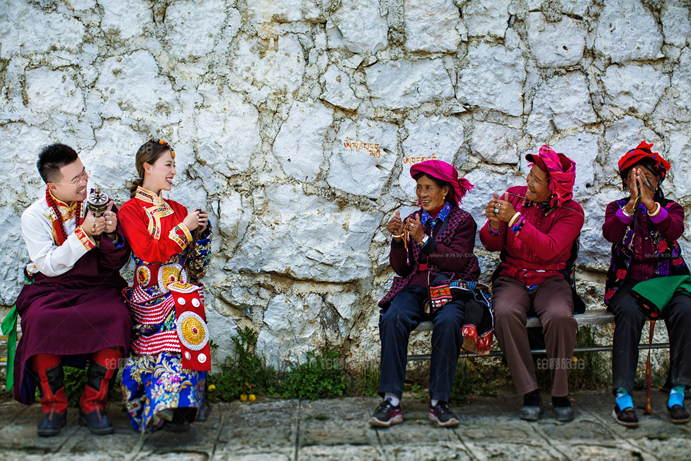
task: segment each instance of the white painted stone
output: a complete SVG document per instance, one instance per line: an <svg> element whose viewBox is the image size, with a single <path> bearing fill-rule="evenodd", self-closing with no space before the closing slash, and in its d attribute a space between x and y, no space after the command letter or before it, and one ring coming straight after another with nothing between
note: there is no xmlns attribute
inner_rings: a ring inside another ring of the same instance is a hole
<svg viewBox="0 0 691 461"><path fill-rule="evenodd" d="M404 60L393 61L386 63L378 63L365 69L365 73L372 98L372 104L376 107L384 107L390 109L397 109L409 107L415 107L424 102L434 100L452 98L455 94L448 74L441 59L413 61L412 62Z"/></svg>
<svg viewBox="0 0 691 461"><path fill-rule="evenodd" d="M158 64L148 51L140 50L121 57L107 58L99 68L100 74L94 88L100 94L98 98L92 101L91 107L107 116L118 117L125 112L133 113L138 112L150 116L160 111L165 112L177 109L177 103L176 96L168 79L160 75ZM101 103L103 107L96 107Z"/></svg>
<svg viewBox="0 0 691 461"><path fill-rule="evenodd" d="M518 142L523 135L522 131L493 123L479 122L474 122L473 132L470 141L470 146L473 153L477 154L487 162L497 164L519 164L519 159L517 154L518 150Z"/></svg>
<svg viewBox="0 0 691 461"><path fill-rule="evenodd" d="M671 84L674 88L678 90L675 95L673 102L677 107L687 111L691 108L691 50L688 48L684 48L679 59L679 64L675 67L672 75Z"/></svg>
<svg viewBox="0 0 691 461"><path fill-rule="evenodd" d="M75 18L66 16L62 14L45 12L21 0L3 0L0 4L0 42L2 46L0 50L0 58L7 59L20 54L27 55L38 53L46 53L52 49L76 52L83 39L85 31L84 25Z"/></svg>
<svg viewBox="0 0 691 461"><path fill-rule="evenodd" d="M324 160L324 145L327 128L333 123L333 111L318 103L295 103L291 109L288 119L284 122L273 146L275 155L278 159L286 175L290 176L298 180L308 182L314 181L321 170L321 166Z"/></svg>
<svg viewBox="0 0 691 461"><path fill-rule="evenodd" d="M401 172L398 183L403 192L412 200L416 201L415 187L416 183L410 175L410 167L422 159L427 159L431 157L453 164L455 157L463 142L464 136L463 124L459 119L452 117L432 116L430 117L419 117L415 123L406 120L405 127L408 135L402 144L404 158Z"/></svg>
<svg viewBox="0 0 691 461"><path fill-rule="evenodd" d="M370 243L382 217L381 213L366 213L353 208L346 212L341 211L337 205L314 195L305 195L300 186L286 185L273 185L266 188L266 215L250 227L234 258L228 263L228 267L235 271L247 270L277 273L299 279L329 282L349 282L367 277L371 269L368 253ZM356 231L347 230L351 222L357 224ZM302 251L296 252L297 247Z"/></svg>
<svg viewBox="0 0 691 461"><path fill-rule="evenodd" d="M641 66L633 65L618 66L614 65L608 67L602 79L606 94L605 102L616 106L625 111L633 107L639 115L647 115L654 110L661 96L670 84L670 77L656 70L650 65L645 64Z"/></svg>
<svg viewBox="0 0 691 461"><path fill-rule="evenodd" d="M527 130L532 137L540 142L549 138L554 133L550 121L560 131L596 122L597 118L590 101L590 96L585 76L579 72L573 72L562 76L557 76L547 80L543 86L539 88L533 100L532 110L528 119Z"/></svg>
<svg viewBox="0 0 691 461"><path fill-rule="evenodd" d="M645 126L643 121L634 117L626 116L606 128L604 138L609 147L609 151L605 153L605 158L603 164L604 170L608 183L616 187L620 187L621 182L618 175L617 168L619 159L630 150L635 148L642 141L655 144L653 150L659 152L665 151L663 142L657 134Z"/></svg>
<svg viewBox="0 0 691 461"><path fill-rule="evenodd" d="M243 200L239 193L230 190L230 193L226 194L221 198L219 206L219 222L218 231L226 240L231 252L239 242L243 239L252 216L252 210L243 205Z"/></svg>
<svg viewBox="0 0 691 461"><path fill-rule="evenodd" d="M663 42L663 37L651 12L648 8L644 7L640 0L606 0L604 10L600 13L594 45L595 50L602 53L614 62L621 62L640 59L656 59L663 56L659 53Z"/></svg>
<svg viewBox="0 0 691 461"><path fill-rule="evenodd" d="M241 96L226 88L220 88L215 85L201 84L198 91L204 98L204 106L195 118L197 133L199 158L205 163L213 165L215 170L227 176L238 174L246 171L249 167L251 157L256 154L261 145L261 139L259 134L258 113L254 107L244 102Z"/></svg>
<svg viewBox="0 0 691 461"><path fill-rule="evenodd" d="M29 261L28 253L22 238L20 218L21 214L11 205L0 206L0 231L4 237L0 245L0 276L3 282L0 286L0 303L6 306L10 306L14 304L22 288L21 284L24 278L22 270Z"/></svg>
<svg viewBox="0 0 691 461"><path fill-rule="evenodd" d="M285 0L281 1L269 0L252 0L247 3L247 13L253 23L294 22L308 20L313 20L321 17L321 1L309 0Z"/></svg>
<svg viewBox="0 0 691 461"><path fill-rule="evenodd" d="M576 163L576 175L574 189L574 196L577 201L587 198L593 195L593 189L588 189L595 185L595 171L596 161L599 156L598 136L588 133L580 133L580 134L563 138L551 146L556 152L562 153L571 159Z"/></svg>
<svg viewBox="0 0 691 461"><path fill-rule="evenodd" d="M324 90L319 99L324 100L336 106L351 110L357 109L362 99L357 98L353 90L350 85L351 83L350 77L344 72L339 70L335 65L330 65L327 70L320 78L320 82L323 86Z"/></svg>
<svg viewBox="0 0 691 461"><path fill-rule="evenodd" d="M456 97L465 104L498 110L509 115L517 116L523 114L523 85L526 78L525 61L521 55L520 50L507 51L504 47L481 42L470 45L468 53L468 65L463 68L459 74Z"/></svg>
<svg viewBox="0 0 691 461"><path fill-rule="evenodd" d="M149 4L143 0L121 0L119 1L105 1L99 3L103 9L103 15L100 25L102 30L109 34L117 34L122 39L128 39L142 34L144 26L152 21L153 13ZM177 27L180 25L173 22ZM168 16L165 21L169 21Z"/></svg>
<svg viewBox="0 0 691 461"><path fill-rule="evenodd" d="M330 44L332 48L344 47L354 53L374 53L387 47L388 43L387 37L388 31L388 25L386 19L380 15L380 7L379 0L342 0L340 8L335 12L327 25L327 29L331 29L330 38Z"/></svg>
<svg viewBox="0 0 691 461"><path fill-rule="evenodd" d="M463 7L463 17L468 29L468 35L472 37L488 35L499 38L503 38L508 25L509 15L507 10L512 0L477 0L479 1L467 2Z"/></svg>
<svg viewBox="0 0 691 461"><path fill-rule="evenodd" d="M466 35L467 31L461 20L459 11L452 0L404 0L404 17L406 41L405 46L406 50L411 51L438 52L451 52L456 51L461 40L461 34Z"/></svg>
<svg viewBox="0 0 691 461"><path fill-rule="evenodd" d="M585 46L586 27L583 22L564 16L560 22L556 23L546 21L543 13L530 13L526 20L526 26L531 53L540 67L563 67L575 65L581 60Z"/></svg>
<svg viewBox="0 0 691 461"><path fill-rule="evenodd" d="M562 12L566 14L571 14L582 17L586 15L588 8L592 3L592 0L559 0L561 4L562 8ZM542 2L543 0L530 0L533 1L538 1Z"/></svg>
<svg viewBox="0 0 691 461"><path fill-rule="evenodd" d="M384 186L388 181L396 161L398 144L397 125L366 120L357 124L349 120L341 125L335 141L330 159L330 165L327 182L332 187L354 195L364 195L371 198L377 198L381 193Z"/></svg>
<svg viewBox="0 0 691 461"><path fill-rule="evenodd" d="M667 134L669 149L665 157L671 164L671 174L669 175L673 181L676 198L678 200L688 199L691 194L691 175L689 175L687 166L691 164L691 138L688 134L689 125L680 127L676 127ZM663 186L664 190L669 190L669 179L665 179ZM660 152L660 146L655 146L654 152ZM679 129L683 127L683 131Z"/></svg>
<svg viewBox="0 0 691 461"><path fill-rule="evenodd" d="M281 294L271 299L264 314L264 326L259 335L257 343L257 353L266 360L268 364L277 368L284 367L286 363L294 364L305 361L305 353L316 349L318 339L318 321L317 314L322 310L323 300L319 295L312 293L304 297L295 295L289 296Z"/></svg>
<svg viewBox="0 0 691 461"><path fill-rule="evenodd" d="M36 111L47 112L64 112L69 114L80 115L84 107L84 96L82 91L76 84L69 72L63 71L52 71L45 66L26 72L26 91L30 108Z"/></svg>
<svg viewBox="0 0 691 461"><path fill-rule="evenodd" d="M295 34L288 34L277 37L277 48L270 48L261 56L259 52L259 44L256 38L241 41L233 65L235 74L243 80L247 88L258 83L269 87L271 91L281 91L292 92L296 90L302 82L305 66L305 62L303 50L298 38Z"/></svg>
<svg viewBox="0 0 691 461"><path fill-rule="evenodd" d="M226 6L222 0L195 0L197 1L175 2L166 9L166 23L174 25L167 31L166 40L169 46L169 52L174 56L180 59L186 59L205 56L214 49L215 43L221 33L221 27L234 28L239 28L242 19L235 9L230 9L231 13L226 21L227 10Z"/></svg>
<svg viewBox="0 0 691 461"><path fill-rule="evenodd" d="M615 186L599 190L598 194L594 194L587 196L581 196L577 200L584 210L585 216L584 226L581 230L579 255L578 256L577 264L586 264L603 272L607 270L609 266L611 251L611 243L604 239L602 235L602 227L604 220L604 216L607 205L613 201L623 198L628 194L623 191L620 183Z"/></svg>
<svg viewBox="0 0 691 461"><path fill-rule="evenodd" d="M681 48L685 46L690 35L691 37L691 21L689 17L689 4L679 0L670 0L665 2L661 10L660 17L662 23L664 39L665 43L674 45Z"/></svg>

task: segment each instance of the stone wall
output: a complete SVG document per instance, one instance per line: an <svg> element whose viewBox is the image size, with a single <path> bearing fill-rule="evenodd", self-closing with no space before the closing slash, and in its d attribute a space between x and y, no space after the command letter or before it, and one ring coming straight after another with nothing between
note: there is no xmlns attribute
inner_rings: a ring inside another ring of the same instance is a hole
<svg viewBox="0 0 691 461"><path fill-rule="evenodd" d="M579 268L579 288L593 308L600 306L610 246L600 237L605 204L623 195L615 170L618 157L645 139L674 164L664 190L691 211L691 177L683 173L691 159L691 65L689 1L683 0L203 0L153 2L141 0L0 0L0 145L3 157L0 196L1 269L0 304L11 305L20 289L21 270L28 258L18 229L20 212L44 192L34 163L41 146L58 141L76 146L96 183L120 201L127 200L137 146L153 135L169 140L176 149L179 175L170 198L209 210L216 229L213 259L207 275L208 316L220 360L229 352L236 326L251 326L260 331L258 349L273 365L284 366L327 341L345 348L353 364L375 359L379 353L376 303L391 283L385 225L396 208L414 205L414 183L408 175L411 163L432 157L453 163L477 187L464 202L479 224L484 224L482 209L491 194L523 182L526 168L523 156L546 142L578 161L576 196L586 211ZM496 265L496 258L481 249L477 246L485 278ZM691 249L691 229L681 241L687 255Z"/></svg>

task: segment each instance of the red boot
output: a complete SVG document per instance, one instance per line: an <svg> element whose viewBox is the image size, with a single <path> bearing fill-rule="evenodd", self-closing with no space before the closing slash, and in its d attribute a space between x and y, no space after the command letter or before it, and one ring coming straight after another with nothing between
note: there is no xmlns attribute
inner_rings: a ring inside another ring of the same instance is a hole
<svg viewBox="0 0 691 461"><path fill-rule="evenodd" d="M37 429L38 435L43 437L56 436L66 424L66 415L68 404L65 392L64 383L64 374L60 356L47 354L40 354L30 358L30 366L33 372L37 375L40 382L40 388L41 398L40 403L44 412L44 416L39 423Z"/></svg>
<svg viewBox="0 0 691 461"><path fill-rule="evenodd" d="M92 361L87 371L87 381L84 392L80 399L80 411L79 424L87 427L94 435L103 435L112 433L114 429L112 425L103 411L107 402L108 389L110 380L112 379L118 367L118 362L122 355L118 347L95 352L92 356Z"/></svg>

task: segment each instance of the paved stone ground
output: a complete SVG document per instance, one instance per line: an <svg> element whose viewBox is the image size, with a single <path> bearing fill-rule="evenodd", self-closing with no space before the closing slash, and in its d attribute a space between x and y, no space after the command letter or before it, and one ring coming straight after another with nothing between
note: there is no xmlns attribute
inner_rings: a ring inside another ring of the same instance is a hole
<svg viewBox="0 0 691 461"><path fill-rule="evenodd" d="M606 392L587 392L573 395L577 418L570 424L557 423L549 408L539 423L529 423L518 420L515 414L521 400L515 395L507 394L492 398L472 398L471 403L454 408L461 419L461 425L454 429L438 429L427 417L427 405L415 400L403 399L405 423L386 429L372 429L366 421L378 403L378 399L348 398L310 402L293 400L222 404L215 405L209 421L195 424L190 432L181 434L154 433L141 436L131 430L127 415L120 404L111 404L107 413L117 428L113 435L96 437L77 424L77 409L69 409L68 425L58 438L38 438L34 428L40 416L40 406L25 407L13 402L0 404L0 460L64 459L103 460L113 459L194 460L306 460L310 459L459 460L509 459L514 460L588 459L691 460L691 426L671 424L665 406L665 394L655 392L653 396L653 416L642 417L639 429L627 429L616 424L611 416L612 397ZM634 401L643 402L644 396L637 392Z"/></svg>

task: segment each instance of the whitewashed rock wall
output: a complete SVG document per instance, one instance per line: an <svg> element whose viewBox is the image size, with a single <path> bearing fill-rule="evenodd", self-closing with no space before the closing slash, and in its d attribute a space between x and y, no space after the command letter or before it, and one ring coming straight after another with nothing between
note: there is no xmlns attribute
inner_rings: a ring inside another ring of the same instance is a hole
<svg viewBox="0 0 691 461"><path fill-rule="evenodd" d="M229 352L236 325L249 325L260 331L258 350L277 367L303 358L303 353L327 342L345 347L354 364L378 357L377 302L391 282L385 226L394 210L414 204L409 164L430 156L451 162L477 186L464 204L482 226L482 208L492 193L523 182L526 169L523 156L546 142L578 161L577 197L588 214L582 237L580 288L592 307L599 306L610 247L600 236L605 205L622 194L615 170L617 159L641 140L649 141L674 164L665 191L691 211L691 177L686 173L691 157L691 64L689 2L681 0L270 0L0 0L0 147L4 162L0 173L1 303L11 306L20 288L21 268L28 259L18 230L20 212L44 192L34 164L41 146L60 141L77 147L95 182L121 201L127 200L137 147L151 136L168 139L176 148L179 173L171 198L210 210L216 230L213 260L207 274L208 312L219 359ZM497 260L478 248L485 278ZM691 228L682 241L687 255L691 255Z"/></svg>

